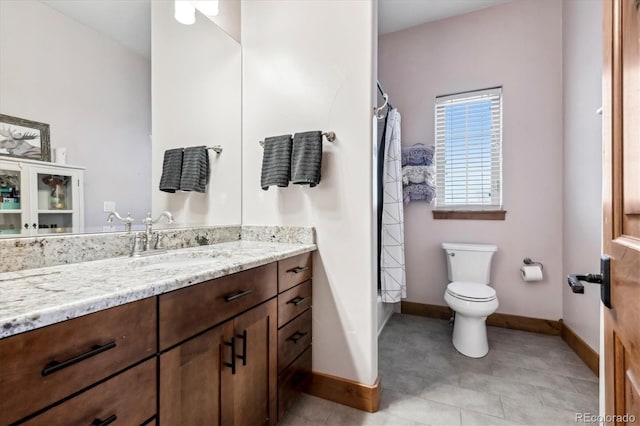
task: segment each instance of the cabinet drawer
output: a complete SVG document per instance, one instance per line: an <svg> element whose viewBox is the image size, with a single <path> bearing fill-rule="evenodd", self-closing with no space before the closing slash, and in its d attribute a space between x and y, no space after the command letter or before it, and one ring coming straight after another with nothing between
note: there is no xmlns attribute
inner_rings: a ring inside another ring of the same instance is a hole
<svg viewBox="0 0 640 426"><path fill-rule="evenodd" d="M286 291L278 296L278 327L281 327L290 321L290 320L311 307L312 301L312 294L311 281L307 281Z"/></svg>
<svg viewBox="0 0 640 426"><path fill-rule="evenodd" d="M309 347L280 375L278 381L278 419L281 420L284 414L295 401L300 392L305 391L311 379L312 363L312 347Z"/></svg>
<svg viewBox="0 0 640 426"><path fill-rule="evenodd" d="M309 252L286 259L284 259L278 262L278 292L282 292L296 285L308 280L312 278L312 253Z"/></svg>
<svg viewBox="0 0 640 426"><path fill-rule="evenodd" d="M312 338L312 310L308 310L278 331L278 373L281 373L305 348L311 344Z"/></svg>
<svg viewBox="0 0 640 426"><path fill-rule="evenodd" d="M159 296L160 340L160 349L163 350L236 315L276 295L277 291L277 267L274 263L209 281Z"/></svg>
<svg viewBox="0 0 640 426"><path fill-rule="evenodd" d="M156 329L156 298L149 298L144 300L120 306L0 340L0 425L15 421L115 373L150 355L157 352Z"/></svg>
<svg viewBox="0 0 640 426"><path fill-rule="evenodd" d="M107 421L113 419L110 425L140 425L156 414L156 358L153 358L63 403L49 410L25 423L27 425L69 425L88 426L94 424L103 424Z"/></svg>

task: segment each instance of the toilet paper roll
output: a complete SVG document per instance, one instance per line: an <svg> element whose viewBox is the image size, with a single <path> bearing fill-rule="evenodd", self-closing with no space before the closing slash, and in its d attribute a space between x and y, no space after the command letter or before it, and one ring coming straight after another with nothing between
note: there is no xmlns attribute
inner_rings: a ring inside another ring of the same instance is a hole
<svg viewBox="0 0 640 426"><path fill-rule="evenodd" d="M543 279L543 273L541 265L522 265L520 271L521 271L522 279L526 282L535 281L539 281Z"/></svg>

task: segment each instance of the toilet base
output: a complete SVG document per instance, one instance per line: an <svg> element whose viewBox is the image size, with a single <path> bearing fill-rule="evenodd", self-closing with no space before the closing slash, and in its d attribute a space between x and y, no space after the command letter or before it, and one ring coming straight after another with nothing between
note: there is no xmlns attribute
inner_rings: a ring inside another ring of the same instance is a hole
<svg viewBox="0 0 640 426"><path fill-rule="evenodd" d="M453 338L453 344L457 351L466 356L474 358L480 358L485 356L489 352L487 333L485 321L487 317L468 317L456 311L454 323Z"/></svg>

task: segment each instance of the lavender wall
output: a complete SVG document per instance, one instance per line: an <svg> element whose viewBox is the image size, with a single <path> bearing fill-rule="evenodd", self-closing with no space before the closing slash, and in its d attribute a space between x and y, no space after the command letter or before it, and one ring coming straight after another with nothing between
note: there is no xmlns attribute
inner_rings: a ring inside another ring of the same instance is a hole
<svg viewBox="0 0 640 426"><path fill-rule="evenodd" d="M495 243L500 247L493 264L492 281L500 302L499 312L556 320L562 317L563 168L562 87L562 3L555 0L520 0L381 36L379 40L379 78L403 117L403 144L433 143L434 97L440 95L501 85L503 89L503 181L504 206L508 212L505 221L432 220L431 206L413 202L405 208L407 291L409 301L442 305L447 279L445 258L440 245L442 241ZM531 284L521 281L519 268L525 256L544 263L544 281Z"/></svg>

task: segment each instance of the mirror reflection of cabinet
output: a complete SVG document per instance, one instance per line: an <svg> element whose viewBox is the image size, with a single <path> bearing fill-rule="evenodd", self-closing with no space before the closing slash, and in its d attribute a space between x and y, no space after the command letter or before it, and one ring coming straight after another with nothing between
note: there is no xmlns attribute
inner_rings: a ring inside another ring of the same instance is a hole
<svg viewBox="0 0 640 426"><path fill-rule="evenodd" d="M33 236L51 234L79 232L83 226L83 168L74 166L61 165L36 161L6 158L0 160L0 237Z"/></svg>

